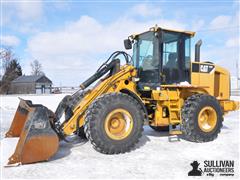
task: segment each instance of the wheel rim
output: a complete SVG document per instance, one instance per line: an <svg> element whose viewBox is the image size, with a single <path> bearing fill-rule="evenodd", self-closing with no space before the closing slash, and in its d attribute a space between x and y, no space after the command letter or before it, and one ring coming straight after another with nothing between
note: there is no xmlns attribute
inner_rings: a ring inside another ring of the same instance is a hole
<svg viewBox="0 0 240 180"><path fill-rule="evenodd" d="M114 110L108 114L105 120L105 126L104 126L106 134L112 139L117 140L121 140L125 138L131 133L133 126L133 119L129 112L123 109L119 109L121 108Z"/></svg>
<svg viewBox="0 0 240 180"><path fill-rule="evenodd" d="M201 130L205 132L209 132L213 130L215 127L217 123L217 114L214 108L213 108L209 106L205 107L200 111L200 112L198 116L198 124Z"/></svg>

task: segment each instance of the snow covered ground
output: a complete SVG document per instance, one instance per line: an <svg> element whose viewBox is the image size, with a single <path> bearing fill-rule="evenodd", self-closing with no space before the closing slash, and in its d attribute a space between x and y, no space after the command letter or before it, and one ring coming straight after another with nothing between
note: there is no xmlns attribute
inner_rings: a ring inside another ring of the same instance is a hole
<svg viewBox="0 0 240 180"><path fill-rule="evenodd" d="M9 140L3 138L10 125L19 101L17 96L0 96L1 100L1 156L1 177L13 179L54 179L59 178L63 179L76 178L80 179L93 178L98 178L105 179L109 178L120 179L138 178L169 179L186 179L188 173L191 169L190 163L195 160L199 161L202 168L204 160L235 160L235 178L239 178L239 111L229 113L225 118L222 130L219 136L215 141L206 143L194 143L183 140L173 142L169 142L169 135L165 132L160 133L152 131L149 127L145 127L143 136L135 149L129 153L117 155L105 155L97 152L92 148L90 143L79 139L73 144L62 142L56 155L47 162L38 163L13 167L3 167L8 155L6 155L11 153L9 149L14 149ZM59 93L59 95L25 96L19 96L24 99L29 99L36 103L40 103L54 110L64 95ZM234 97L235 100L240 100L240 97Z"/></svg>

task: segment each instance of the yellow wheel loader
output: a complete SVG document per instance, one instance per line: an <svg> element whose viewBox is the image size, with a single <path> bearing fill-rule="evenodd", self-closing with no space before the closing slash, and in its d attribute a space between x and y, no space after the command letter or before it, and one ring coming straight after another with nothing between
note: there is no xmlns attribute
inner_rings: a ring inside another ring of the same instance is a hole
<svg viewBox="0 0 240 180"><path fill-rule="evenodd" d="M227 70L211 62L200 62L200 52L201 40L195 44L195 62L190 62L191 40L195 32L169 30L155 26L146 32L129 36L124 42L126 49L133 49L133 57L122 51L114 52L106 62L101 65L94 75L80 85L80 90L73 94L65 96L54 113L42 105L34 104L30 101L21 99L11 126L5 137L20 137L15 152L9 159L8 164L24 164L47 160L57 152L59 141L63 140L67 141L67 137L75 134L86 137L97 151L107 154L113 154L124 153L132 149L142 135L144 123L157 131L167 131L173 135L182 135L185 139L195 142L206 142L214 140L219 134L223 124L223 115L230 111L239 109L239 103L234 101L230 100L230 75ZM120 57L126 61L124 65L120 65ZM88 87L98 80L94 87ZM64 117L63 121L59 120Z"/></svg>

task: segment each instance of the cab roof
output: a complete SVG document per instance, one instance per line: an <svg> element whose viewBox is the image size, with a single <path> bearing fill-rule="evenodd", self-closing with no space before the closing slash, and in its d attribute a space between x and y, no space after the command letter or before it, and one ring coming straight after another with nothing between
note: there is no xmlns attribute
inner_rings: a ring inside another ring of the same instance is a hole
<svg viewBox="0 0 240 180"><path fill-rule="evenodd" d="M134 34L129 37L132 37L134 40L135 37L139 35L150 31L154 31L155 32L159 30L159 29L172 32L184 33L185 34L190 35L190 37L193 37L195 34L195 32L191 31L186 31L180 30L170 29L158 27L156 24L154 27L152 27L147 31L140 33Z"/></svg>

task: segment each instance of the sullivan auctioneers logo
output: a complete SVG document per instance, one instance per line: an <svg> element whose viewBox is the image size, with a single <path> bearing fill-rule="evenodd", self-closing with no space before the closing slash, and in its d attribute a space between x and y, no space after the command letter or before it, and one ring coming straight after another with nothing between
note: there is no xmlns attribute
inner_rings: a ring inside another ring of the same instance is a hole
<svg viewBox="0 0 240 180"><path fill-rule="evenodd" d="M204 160L202 167L201 164L197 162L199 161L194 161L190 164L192 167L192 171L191 169L188 173L188 176L216 176L214 175L223 176L234 176L234 161L232 160Z"/></svg>

